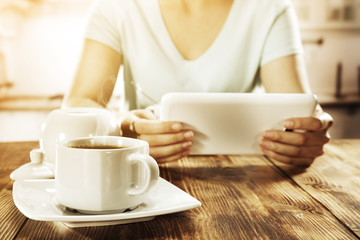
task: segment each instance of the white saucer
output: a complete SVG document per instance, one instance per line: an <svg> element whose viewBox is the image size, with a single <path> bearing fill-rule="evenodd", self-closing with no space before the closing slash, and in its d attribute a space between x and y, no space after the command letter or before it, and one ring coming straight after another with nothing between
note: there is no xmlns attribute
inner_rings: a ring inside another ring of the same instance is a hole
<svg viewBox="0 0 360 240"><path fill-rule="evenodd" d="M162 178L159 178L157 184L150 190L149 199L134 210L122 213L87 215L71 211L61 205L56 203L55 194L55 180L51 179L47 180L37 180L33 179L25 180L18 180L14 182L13 189L13 197L16 207L27 217L34 220L45 221L55 221L62 222L70 227L75 227L98 226L123 224L137 222L148 221L159 215L180 212L202 206L200 202L185 192Z"/></svg>

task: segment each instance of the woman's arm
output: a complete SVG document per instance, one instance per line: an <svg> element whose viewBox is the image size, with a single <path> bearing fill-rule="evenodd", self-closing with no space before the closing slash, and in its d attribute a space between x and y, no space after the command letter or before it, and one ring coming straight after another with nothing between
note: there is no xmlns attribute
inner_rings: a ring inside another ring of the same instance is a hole
<svg viewBox="0 0 360 240"><path fill-rule="evenodd" d="M329 141L327 132L333 122L332 116L322 111L321 107L318 105L313 117L303 118L298 118L286 119L284 122L284 127L291 130L290 132L271 130L265 131L259 144L266 155L271 158L278 161L299 166L308 166L319 156L323 154L323 145ZM300 55L290 55L292 56L283 57L273 61L261 67L260 72L263 85L267 92L278 93L311 93L308 82L304 60Z"/></svg>
<svg viewBox="0 0 360 240"><path fill-rule="evenodd" d="M99 42L87 39L84 43L83 51L75 78L71 87L63 102L63 107L105 107L110 100L117 77L119 68L122 63L122 55L113 49Z"/></svg>
<svg viewBox="0 0 360 240"><path fill-rule="evenodd" d="M303 92L311 93L310 89L304 60L301 55L292 55L284 57L271 61L260 68L260 75L262 83L265 88L266 92L273 93L305 93Z"/></svg>

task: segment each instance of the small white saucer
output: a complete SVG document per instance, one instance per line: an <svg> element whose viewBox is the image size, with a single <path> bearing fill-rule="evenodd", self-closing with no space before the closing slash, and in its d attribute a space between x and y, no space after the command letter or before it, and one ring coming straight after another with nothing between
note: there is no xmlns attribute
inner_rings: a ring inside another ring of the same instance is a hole
<svg viewBox="0 0 360 240"><path fill-rule="evenodd" d="M56 203L55 196L55 180L51 179L47 180L37 180L33 179L25 180L15 180L13 187L13 197L16 207L27 217L34 220L45 221L55 221L62 222L70 227L79 227L96 226L113 225L130 223L148 221L159 215L180 212L202 206L200 202L185 192L162 178L159 178L158 183L149 191L149 199L133 210L121 213L106 214L88 215L83 214L69 210L61 205Z"/></svg>

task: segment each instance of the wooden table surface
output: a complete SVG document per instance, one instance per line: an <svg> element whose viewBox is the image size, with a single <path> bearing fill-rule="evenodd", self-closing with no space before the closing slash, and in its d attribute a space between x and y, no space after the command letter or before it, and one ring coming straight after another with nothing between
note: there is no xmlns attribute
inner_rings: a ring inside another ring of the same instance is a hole
<svg viewBox="0 0 360 240"><path fill-rule="evenodd" d="M248 155L228 156L191 156L175 162L160 166L160 175L202 202L201 207L183 212L159 216L153 220L146 222L109 226L77 228L70 228L59 222L47 222L28 219L15 207L12 196L12 188L13 182L9 177L12 170L29 161L29 150L39 147L37 142L0 143L0 239L287 239L360 239L360 140L332 140L325 148L325 155L317 159L309 169L296 168L272 162L263 156Z"/></svg>

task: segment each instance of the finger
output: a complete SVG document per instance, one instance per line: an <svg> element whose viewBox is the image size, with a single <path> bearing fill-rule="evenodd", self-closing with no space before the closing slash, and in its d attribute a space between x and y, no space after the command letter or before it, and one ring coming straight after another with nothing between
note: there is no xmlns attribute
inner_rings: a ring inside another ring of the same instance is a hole
<svg viewBox="0 0 360 240"><path fill-rule="evenodd" d="M304 130L315 131L319 131L323 129L323 123L320 119L313 117L309 117L305 118L294 118L288 119L284 121L284 126L286 129L297 130Z"/></svg>
<svg viewBox="0 0 360 240"><path fill-rule="evenodd" d="M156 159L156 160L158 164L161 164L174 161L178 160L189 155L190 151L191 150L186 150L186 151L178 153L174 155L162 158L160 158Z"/></svg>
<svg viewBox="0 0 360 240"><path fill-rule="evenodd" d="M260 145L263 150L267 150L275 152L282 155L298 157L310 157L314 158L324 154L322 146L301 146L291 145L270 141L265 140L260 142Z"/></svg>
<svg viewBox="0 0 360 240"><path fill-rule="evenodd" d="M152 120L138 119L138 120L134 122L134 127L136 131L136 133L141 134L156 134L169 133L173 133L180 132L182 128L182 124L178 122L164 122L157 120Z"/></svg>
<svg viewBox="0 0 360 240"><path fill-rule="evenodd" d="M192 131L188 130L184 131L183 131L173 134L163 134L139 135L138 138L139 139L143 140L148 142L150 146L156 146L167 145L176 143L181 142L190 141L192 140L194 135Z"/></svg>
<svg viewBox="0 0 360 240"><path fill-rule="evenodd" d="M263 133L263 139L265 140L269 140L287 144L294 145L301 145L305 146L318 145L322 145L328 142L329 142L329 138L325 135L323 134L319 134L312 132L298 133L300 132L291 132L275 130L268 130Z"/></svg>
<svg viewBox="0 0 360 240"><path fill-rule="evenodd" d="M191 148L192 143L191 141L187 141L187 142L180 143L164 146L150 147L150 151L149 152L152 157L156 159L158 159L171 156L189 150L190 146Z"/></svg>
<svg viewBox="0 0 360 240"><path fill-rule="evenodd" d="M316 158L306 157L297 157L282 155L273 151L269 150L264 150L264 153L271 159L287 164L294 165L294 166L307 167L311 165L315 159Z"/></svg>

